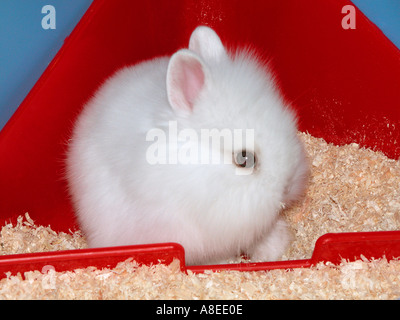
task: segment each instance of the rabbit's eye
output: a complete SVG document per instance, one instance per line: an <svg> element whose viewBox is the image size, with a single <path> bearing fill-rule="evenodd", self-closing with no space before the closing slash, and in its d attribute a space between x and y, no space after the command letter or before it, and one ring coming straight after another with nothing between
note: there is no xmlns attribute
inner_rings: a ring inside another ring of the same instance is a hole
<svg viewBox="0 0 400 320"><path fill-rule="evenodd" d="M236 166L244 168L254 168L256 164L256 158L254 153L244 150L241 151L234 154L234 162Z"/></svg>

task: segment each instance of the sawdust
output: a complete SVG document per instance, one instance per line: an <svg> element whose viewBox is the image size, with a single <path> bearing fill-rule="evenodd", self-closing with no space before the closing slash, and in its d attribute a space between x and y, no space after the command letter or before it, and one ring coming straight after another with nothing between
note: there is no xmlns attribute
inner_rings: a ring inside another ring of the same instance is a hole
<svg viewBox="0 0 400 320"><path fill-rule="evenodd" d="M12 223L9 223L2 227L0 234L0 255L27 253L65 250L82 249L87 247L86 240L80 231L67 233L54 231L49 227L40 226L36 225L27 212L25 215L17 217L17 223L14 227Z"/></svg>
<svg viewBox="0 0 400 320"><path fill-rule="evenodd" d="M7 274L6 278L0 280L0 299L397 299L400 295L400 260L388 261L384 258L370 261L363 259L352 262L344 261L338 266L328 263L321 263L310 268L250 272L226 271L198 274L181 272L177 260L170 265L139 266L136 262L130 260L119 263L116 268L99 270L93 267L62 272L51 270L46 272L32 271L16 275ZM400 161L389 159L381 153L362 148L355 144L336 146L304 133L300 133L310 160L311 173L309 186L305 198L284 213L294 234L294 241L283 256L281 260L306 259L311 256L315 242L322 235L329 232L345 232L395 230L400 230ZM86 248L85 240L80 232L56 233L50 227L36 226L28 214L18 218L17 225L6 224L1 231L1 254L8 254Z"/></svg>
<svg viewBox="0 0 400 320"><path fill-rule="evenodd" d="M195 274L189 271L187 275L179 270L179 260L175 260L171 265L140 266L133 261L129 260L120 263L113 269L104 269L100 270L92 267L59 273L53 270L43 273L38 271L26 272L24 280L21 275L7 277L0 281L0 299L158 299L203 299L222 299L227 300L250 299L397 299L400 295L400 261L380 259L371 261L342 262L339 266L321 263L313 267L296 269L289 271L279 269L267 271L248 272L232 271L208 272L201 274Z"/></svg>
<svg viewBox="0 0 400 320"><path fill-rule="evenodd" d="M284 213L293 231L295 240L282 258L284 260L310 258L316 239L326 233L338 232L387 231L400 230L400 161L387 158L383 153L364 148L354 143L349 145L339 146L326 143L323 139L319 139L305 133L298 133L303 141L310 161L311 171L309 186L304 199Z"/></svg>

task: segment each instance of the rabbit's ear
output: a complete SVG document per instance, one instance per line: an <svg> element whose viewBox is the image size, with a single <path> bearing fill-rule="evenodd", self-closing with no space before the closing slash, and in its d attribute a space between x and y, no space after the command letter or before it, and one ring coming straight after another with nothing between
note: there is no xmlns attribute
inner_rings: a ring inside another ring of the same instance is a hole
<svg viewBox="0 0 400 320"><path fill-rule="evenodd" d="M190 38L189 45L189 50L193 51L202 57L206 62L212 60L218 60L227 55L224 47L218 35L211 28L204 26L198 26L193 32Z"/></svg>
<svg viewBox="0 0 400 320"><path fill-rule="evenodd" d="M172 108L179 114L188 114L192 112L194 103L200 94L205 85L207 76L207 71L205 65L197 55L187 49L183 49L175 53L171 58L168 67L166 83L168 100Z"/></svg>

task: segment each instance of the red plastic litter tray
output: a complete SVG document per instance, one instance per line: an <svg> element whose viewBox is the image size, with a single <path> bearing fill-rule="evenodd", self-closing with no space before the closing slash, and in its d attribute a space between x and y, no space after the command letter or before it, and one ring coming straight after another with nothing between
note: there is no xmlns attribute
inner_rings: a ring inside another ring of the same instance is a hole
<svg viewBox="0 0 400 320"><path fill-rule="evenodd" d="M400 51L360 11L356 10L356 29L342 28L343 6L353 4L345 0L287 0L283 1L195 0L181 0L169 1L95 0L52 62L0 134L0 221L3 225L28 211L36 224L49 225L55 230L67 232L77 227L63 177L63 162L67 142L74 121L81 108L102 81L118 68L160 55L169 54L187 45L190 34L199 23L214 28L226 44L251 44L263 55L272 57L273 65L285 96L294 104L300 119L300 129L338 145L354 142L381 152L397 160L400 156ZM145 265L162 261L169 264L175 257L181 260L182 270L201 272L207 269L264 270L275 268L307 267L320 261L340 262L341 258L352 260L361 256L378 258L384 255L389 259L400 256L400 231L329 234L318 239L312 258L304 260L210 266L185 266L183 248L178 244L163 244L26 254L0 257L0 274L38 269L50 265L59 271L90 266L111 266L130 257Z"/></svg>

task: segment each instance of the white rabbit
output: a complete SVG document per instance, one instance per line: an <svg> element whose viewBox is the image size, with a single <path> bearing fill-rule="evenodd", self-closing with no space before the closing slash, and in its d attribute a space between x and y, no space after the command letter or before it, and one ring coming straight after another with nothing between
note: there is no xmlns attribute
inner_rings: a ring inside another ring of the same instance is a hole
<svg viewBox="0 0 400 320"><path fill-rule="evenodd" d="M298 140L295 115L285 104L269 71L248 51L227 52L217 34L208 27L200 26L192 33L188 49L179 50L171 57L157 58L120 70L105 82L84 108L75 125L66 160L69 189L80 225L91 247L170 242L178 242L184 246L187 264L204 264L221 262L244 253L254 260L276 260L282 255L290 240L289 231L279 214L283 206L289 204L302 194L307 180L308 166L302 144ZM228 134L233 132L252 133L251 139L236 139L231 143L218 144L214 143L204 144L196 142L196 136L204 140L204 129L213 129ZM191 152L191 160L185 162L181 156ZM164 136L154 134L165 132Z"/></svg>

